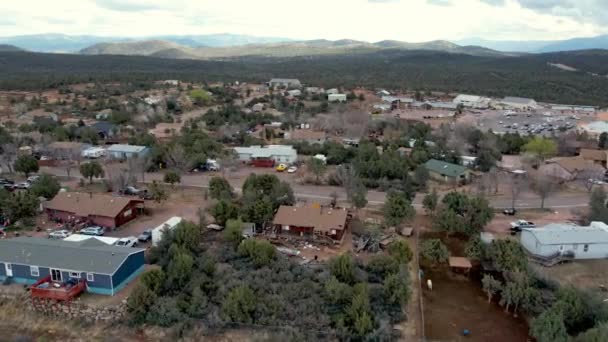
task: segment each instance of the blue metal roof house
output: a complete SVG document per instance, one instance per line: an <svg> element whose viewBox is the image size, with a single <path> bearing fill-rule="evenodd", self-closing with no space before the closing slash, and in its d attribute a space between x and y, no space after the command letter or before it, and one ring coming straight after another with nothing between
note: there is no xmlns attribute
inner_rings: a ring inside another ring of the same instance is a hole
<svg viewBox="0 0 608 342"><path fill-rule="evenodd" d="M93 293L105 295L115 295L145 269L144 249L127 247L111 246L96 239L90 239L78 242L28 237L19 237L11 239L0 240L0 281L4 281L8 278L17 283L32 285L49 276L49 281L58 286L71 282L86 280L86 291Z"/></svg>

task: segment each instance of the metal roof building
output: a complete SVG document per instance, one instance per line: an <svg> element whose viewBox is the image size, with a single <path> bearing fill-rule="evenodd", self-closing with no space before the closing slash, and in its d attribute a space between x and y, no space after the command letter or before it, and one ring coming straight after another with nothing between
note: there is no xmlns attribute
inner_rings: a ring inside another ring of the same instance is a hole
<svg viewBox="0 0 608 342"><path fill-rule="evenodd" d="M52 280L58 282L65 282L71 279L87 279L87 291L102 294L113 295L121 289L144 269L144 249L126 247L110 246L96 239L90 239L78 242L46 239L45 238L19 237L11 239L0 240L0 281L9 278L16 283L31 284L44 277L51 276Z"/></svg>
<svg viewBox="0 0 608 342"><path fill-rule="evenodd" d="M558 254L573 254L575 259L596 259L608 257L608 225L602 222L593 222L588 226L579 226L573 223L555 224L550 224L540 228L531 228L523 229L520 239L522 246L530 253L534 255L546 257Z"/></svg>
<svg viewBox="0 0 608 342"><path fill-rule="evenodd" d="M429 172L430 176L437 180L447 182L454 182L463 183L469 180L470 174L470 170L463 166L442 161L433 159L431 159L424 164L424 166Z"/></svg>
<svg viewBox="0 0 608 342"><path fill-rule="evenodd" d="M297 159L297 152L291 145L268 145L264 146L235 147L234 150L241 161L248 162L254 159L272 159L278 163L294 163Z"/></svg>

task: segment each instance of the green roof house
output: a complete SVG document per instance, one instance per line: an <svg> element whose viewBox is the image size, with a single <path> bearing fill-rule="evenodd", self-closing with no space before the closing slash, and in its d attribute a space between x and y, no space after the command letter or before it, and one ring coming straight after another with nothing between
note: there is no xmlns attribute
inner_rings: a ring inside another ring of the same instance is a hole
<svg viewBox="0 0 608 342"><path fill-rule="evenodd" d="M425 167L429 172L430 176L435 180L448 183L463 184L467 183L470 179L471 171L465 167L457 164L448 163L440 160L431 159L425 163Z"/></svg>

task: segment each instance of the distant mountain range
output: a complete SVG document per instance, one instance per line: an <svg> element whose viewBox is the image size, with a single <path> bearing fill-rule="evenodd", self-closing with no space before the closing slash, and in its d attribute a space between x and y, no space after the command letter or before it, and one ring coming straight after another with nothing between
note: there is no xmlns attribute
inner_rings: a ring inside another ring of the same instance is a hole
<svg viewBox="0 0 608 342"><path fill-rule="evenodd" d="M420 43L411 43L396 41L383 41L374 43L352 40L316 40L244 45L223 47L192 47L181 45L167 41L152 40L139 42L100 43L81 50L80 54L93 55L136 55L183 59L203 59L241 57L247 56L280 57L355 54L369 53L384 50L425 50L464 54L479 56L502 56L515 54L500 52L477 46L462 46L446 41L435 41Z"/></svg>
<svg viewBox="0 0 608 342"><path fill-rule="evenodd" d="M24 51L24 50L20 48L13 45L5 44L0 44L0 52L11 52Z"/></svg>
<svg viewBox="0 0 608 342"><path fill-rule="evenodd" d="M584 50L591 49L608 49L608 35L600 35L600 36L584 38L577 38L565 40L551 41L511 41L489 40L478 38L471 38L454 42L461 45L476 45L499 51L513 51L529 53L540 53L566 51Z"/></svg>
<svg viewBox="0 0 608 342"><path fill-rule="evenodd" d="M552 41L507 41L470 38L452 42L443 40L419 43L410 43L394 40L387 40L374 43L346 39L337 41L321 40L297 41L288 38L274 37L262 37L233 34L176 35L153 36L141 38L94 36L88 35L43 34L6 37L0 37L0 45L11 45L18 48L34 52L52 52L98 54L142 55L169 58L192 58L197 59L254 55L277 56L312 55L369 52L385 49L422 50L442 51L478 55L511 55L517 53L537 53L594 49L608 49L608 35L594 37Z"/></svg>
<svg viewBox="0 0 608 342"><path fill-rule="evenodd" d="M290 41L288 38L266 37L259 37L246 35L226 34L192 35L179 35L156 36L141 38L115 37L110 37L83 35L78 36L61 34L38 34L36 35L27 35L7 37L0 37L0 44L8 44L16 46L29 51L40 52L66 52L70 53L77 52L90 46L101 43L110 43L155 40L163 40L185 46L192 47L208 46L212 47L235 46L249 44L260 44Z"/></svg>

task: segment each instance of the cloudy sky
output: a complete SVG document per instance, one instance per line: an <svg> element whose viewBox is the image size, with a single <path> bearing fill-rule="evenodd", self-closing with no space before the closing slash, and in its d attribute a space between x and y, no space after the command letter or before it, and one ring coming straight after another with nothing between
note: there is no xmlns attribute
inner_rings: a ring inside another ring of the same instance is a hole
<svg viewBox="0 0 608 342"><path fill-rule="evenodd" d="M471 37L503 40L562 39L608 33L608 0L298 0L51 0L0 0L0 36L45 33L56 33L113 36L137 36L228 33L307 39L323 38L330 39L349 38L370 41L393 39L415 42L439 39L454 40Z"/></svg>

